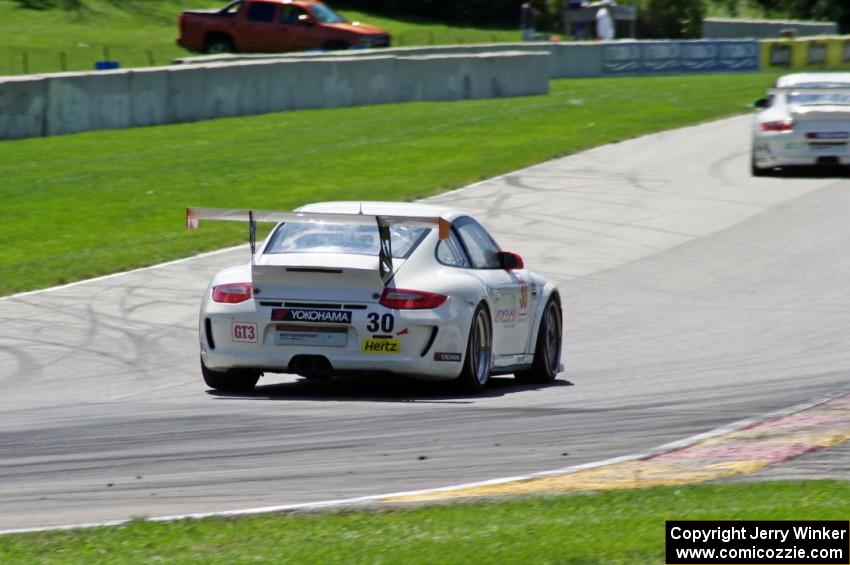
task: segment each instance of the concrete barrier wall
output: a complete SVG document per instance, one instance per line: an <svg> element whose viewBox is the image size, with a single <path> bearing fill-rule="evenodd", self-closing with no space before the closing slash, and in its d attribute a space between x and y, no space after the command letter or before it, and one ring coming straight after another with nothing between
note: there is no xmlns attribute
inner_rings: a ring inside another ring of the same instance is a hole
<svg viewBox="0 0 850 565"><path fill-rule="evenodd" d="M354 58L380 54L402 56L473 54L507 52L549 52L549 77L556 78L592 77L626 74L642 75L705 72L755 71L759 65L759 47L755 40L642 41L630 40L618 40L609 42L534 42L470 45L450 45L396 48L362 51L346 51L347 56ZM178 63L197 63L205 61L230 62L239 61L282 60L295 57L320 59L329 56L329 53L316 52L304 54L239 54L193 57L178 59Z"/></svg>
<svg viewBox="0 0 850 565"><path fill-rule="evenodd" d="M130 103L128 72L102 72L101 74L89 73L66 73L54 75L45 79L46 89L45 126L44 135L52 135L81 132L96 129L116 129L130 127Z"/></svg>
<svg viewBox="0 0 850 565"><path fill-rule="evenodd" d="M766 20L727 18L707 18L703 20L702 37L708 39L733 38L744 38L765 39L778 38L783 32L791 31L797 36L834 35L838 34L838 25L834 22L822 22L791 20Z"/></svg>
<svg viewBox="0 0 850 565"><path fill-rule="evenodd" d="M171 103L171 94L169 75L158 68L150 68L146 69L135 69L127 72L128 80L128 90L130 94L129 115L129 127L142 127L170 123L172 114Z"/></svg>
<svg viewBox="0 0 850 565"><path fill-rule="evenodd" d="M548 78L675 74L743 71L850 67L850 36L784 40L708 40L686 41L538 42L474 45L417 47L342 52L263 55L231 55L182 59L184 63L168 67L100 72L0 78L0 140L102 129L146 126L290 110L425 100L444 100L541 94L548 92Z"/></svg>
<svg viewBox="0 0 850 565"><path fill-rule="evenodd" d="M0 78L0 140L74 133L92 130L147 126L291 110L414 101L440 101L543 94L548 93L550 68L548 52L504 51L498 53L468 54L422 54L403 56L381 53L356 56L332 56L185 65L156 68L84 73L68 73L26 77Z"/></svg>
<svg viewBox="0 0 850 565"><path fill-rule="evenodd" d="M40 77L15 77L6 79L0 85L0 139L32 137L46 135L46 117L45 113L47 96L46 89L47 80Z"/></svg>

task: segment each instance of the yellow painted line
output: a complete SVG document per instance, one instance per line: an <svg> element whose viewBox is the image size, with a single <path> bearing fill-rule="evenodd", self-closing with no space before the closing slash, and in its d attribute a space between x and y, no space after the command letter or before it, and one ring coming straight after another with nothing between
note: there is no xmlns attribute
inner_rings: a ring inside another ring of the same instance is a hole
<svg viewBox="0 0 850 565"><path fill-rule="evenodd" d="M641 488L665 485L680 485L726 478L740 474L755 472L768 464L763 461L738 461L704 465L697 462L665 462L649 460L623 462L609 466L566 474L507 483L391 497L381 499L381 502L414 502L433 501L458 498L596 491Z"/></svg>
<svg viewBox="0 0 850 565"><path fill-rule="evenodd" d="M770 442L780 444L802 444L814 446L819 448L834 447L846 441L850 440L850 431L842 430L834 430L831 434L829 430L821 434L815 434L808 432L802 432L793 434L780 438L773 438Z"/></svg>

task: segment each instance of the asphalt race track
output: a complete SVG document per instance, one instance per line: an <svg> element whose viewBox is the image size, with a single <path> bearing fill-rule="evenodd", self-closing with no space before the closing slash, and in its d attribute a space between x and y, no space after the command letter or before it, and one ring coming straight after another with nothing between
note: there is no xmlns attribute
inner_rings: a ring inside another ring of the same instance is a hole
<svg viewBox="0 0 850 565"><path fill-rule="evenodd" d="M196 317L201 294L214 270L248 259L244 248L150 269L0 301L0 529L18 528L306 502L434 487L553 469L641 451L747 417L775 410L843 389L850 373L850 179L832 175L753 179L749 175L748 116L636 139L544 164L436 198L480 214L507 249L523 254L527 265L558 282L565 304L565 372L553 387L516 386L511 378L497 378L481 397L459 396L433 385L387 380L312 382L286 376L264 378L253 395L229 395L206 391L199 374Z"/></svg>

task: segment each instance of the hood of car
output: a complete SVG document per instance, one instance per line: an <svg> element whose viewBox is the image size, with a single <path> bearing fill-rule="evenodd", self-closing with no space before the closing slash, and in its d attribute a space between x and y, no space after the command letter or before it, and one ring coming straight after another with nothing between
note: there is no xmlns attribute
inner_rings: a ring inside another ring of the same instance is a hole
<svg viewBox="0 0 850 565"><path fill-rule="evenodd" d="M359 35L389 35L386 31L376 26L368 24L349 22L342 22L344 23L325 24L329 27L339 30L348 32Z"/></svg>

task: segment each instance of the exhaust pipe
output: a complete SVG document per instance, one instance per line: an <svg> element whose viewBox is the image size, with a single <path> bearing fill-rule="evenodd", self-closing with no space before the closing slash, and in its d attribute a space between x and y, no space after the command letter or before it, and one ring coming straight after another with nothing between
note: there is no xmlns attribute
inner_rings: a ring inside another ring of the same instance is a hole
<svg viewBox="0 0 850 565"><path fill-rule="evenodd" d="M836 166L840 164L839 158L836 156L822 156L817 158L817 165L824 166Z"/></svg>
<svg viewBox="0 0 850 565"><path fill-rule="evenodd" d="M326 379L331 377L333 373L333 368L329 361L326 357L317 355L296 355L290 362L288 371L308 378L313 378Z"/></svg>

